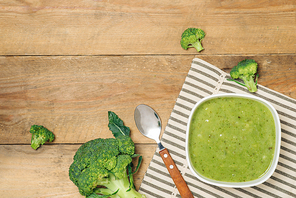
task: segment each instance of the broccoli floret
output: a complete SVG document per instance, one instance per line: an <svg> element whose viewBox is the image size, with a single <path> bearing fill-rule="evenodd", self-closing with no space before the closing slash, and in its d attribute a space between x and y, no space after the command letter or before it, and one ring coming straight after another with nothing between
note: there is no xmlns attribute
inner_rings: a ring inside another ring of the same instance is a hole
<svg viewBox="0 0 296 198"><path fill-rule="evenodd" d="M118 141L119 151L124 154L133 155L135 151L135 148L134 143L130 137L128 136L120 136L116 138Z"/></svg>
<svg viewBox="0 0 296 198"><path fill-rule="evenodd" d="M42 126L36 125L32 125L30 129L30 133L32 133L31 143L31 147L36 150L38 148L46 142L51 142L53 141L55 137L53 133L46 128Z"/></svg>
<svg viewBox="0 0 296 198"><path fill-rule="evenodd" d="M182 48L186 50L191 47L193 47L199 52L203 50L204 48L202 47L201 40L205 37L205 33L203 30L196 28L187 28L183 33L181 37L181 39L180 43Z"/></svg>
<svg viewBox="0 0 296 198"><path fill-rule="evenodd" d="M100 138L89 141L80 146L73 158L73 162L69 169L69 176L71 181L78 187L80 194L88 198L104 197L121 198L145 198L145 195L140 194L131 184L133 180L131 171L132 159L135 155L134 153L135 149L134 143L128 135L129 134L129 130L120 135L116 132L116 138L112 138L104 139ZM113 117L113 112L109 113ZM116 121L113 125L116 126ZM121 122L121 127L123 126ZM114 136L113 130L112 132Z"/></svg>
<svg viewBox="0 0 296 198"><path fill-rule="evenodd" d="M69 169L69 176L72 182L79 188L79 192L86 197L90 196L95 197L95 192L98 193L99 192L106 195L110 195L118 190L119 191L115 194L121 198L140 198L144 197L133 188L127 192L128 188L129 190L130 182L128 176L127 169L128 165L132 162L132 157L134 153L126 154L119 151L119 142L123 141L114 138L108 139L98 139L92 140L82 145L77 151L74 157L74 160ZM131 138L126 135L126 142L130 142ZM100 190L102 186L108 189L108 191L104 189Z"/></svg>
<svg viewBox="0 0 296 198"><path fill-rule="evenodd" d="M257 71L258 65L255 60L251 59L246 59L236 64L238 65L234 66L230 72L232 79L228 79L228 80L233 81L239 84L248 88L249 92L256 92L257 90L257 83L258 75L256 75ZM237 81L234 79L239 79L243 80L244 84ZM256 77L256 81L255 83L255 79Z"/></svg>
<svg viewBox="0 0 296 198"><path fill-rule="evenodd" d="M132 157L128 155L119 155L117 158L117 162L115 167L111 171L114 175L116 177L120 179L124 177L127 172L127 167L132 161Z"/></svg>

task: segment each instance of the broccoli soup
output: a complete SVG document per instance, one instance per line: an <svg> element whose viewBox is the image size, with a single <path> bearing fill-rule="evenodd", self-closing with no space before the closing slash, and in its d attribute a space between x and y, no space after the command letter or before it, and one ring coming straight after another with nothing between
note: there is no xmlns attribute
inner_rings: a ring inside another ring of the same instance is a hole
<svg viewBox="0 0 296 198"><path fill-rule="evenodd" d="M260 178L269 168L272 162L274 154L276 133L274 120L272 114L268 108L260 102L250 99L234 97L223 97L212 99L204 102L196 109L192 116L189 131L188 149L189 153L189 157L192 165L197 172L205 177L218 181L233 182L242 182L254 180Z"/></svg>

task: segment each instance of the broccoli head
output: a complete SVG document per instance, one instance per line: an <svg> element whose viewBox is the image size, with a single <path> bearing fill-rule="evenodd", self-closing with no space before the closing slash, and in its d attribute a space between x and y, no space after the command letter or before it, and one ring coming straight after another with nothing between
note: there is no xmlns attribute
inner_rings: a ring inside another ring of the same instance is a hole
<svg viewBox="0 0 296 198"><path fill-rule="evenodd" d="M181 39L180 43L182 48L186 50L191 47L193 47L199 52L203 50L204 48L202 47L201 40L205 37L205 33L203 30L196 28L187 28L183 33L181 37Z"/></svg>
<svg viewBox="0 0 296 198"><path fill-rule="evenodd" d="M133 198L145 198L145 196L136 191L132 182L133 181L131 169L132 163L132 159L135 155L135 147L134 143L130 137L124 133L121 135L116 134L116 138L110 138L104 139L100 138L89 141L80 146L73 158L73 162L70 166L69 171L69 179L77 186L80 193L88 198L106 197ZM126 134L130 134L128 130ZM112 124L116 125L116 122Z"/></svg>
<svg viewBox="0 0 296 198"><path fill-rule="evenodd" d="M251 59L246 59L236 64L238 65L234 66L230 72L232 79L228 79L228 80L233 81L243 86L247 87L250 92L256 92L257 90L257 81L258 75L256 75L257 71L258 65L255 60ZM237 81L234 79L239 79L243 80L244 84ZM256 83L255 81L256 79Z"/></svg>
<svg viewBox="0 0 296 198"><path fill-rule="evenodd" d="M36 125L32 125L30 129L30 133L32 134L31 143L31 147L36 150L38 148L46 142L51 142L53 141L55 137L53 133L46 128L42 126Z"/></svg>

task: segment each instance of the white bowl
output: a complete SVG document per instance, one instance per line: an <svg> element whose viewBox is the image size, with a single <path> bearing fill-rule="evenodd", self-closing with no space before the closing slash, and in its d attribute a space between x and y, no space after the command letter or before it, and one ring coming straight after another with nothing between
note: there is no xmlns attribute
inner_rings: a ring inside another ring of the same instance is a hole
<svg viewBox="0 0 296 198"><path fill-rule="evenodd" d="M281 129L279 117L274 107L267 101L258 97L250 95L238 94L216 94L204 98L195 104L195 105L191 111L188 121L187 125L186 138L186 156L188 164L189 167L192 173L200 180L206 183L217 186L224 187L228 187L239 188L255 186L260 184L264 182L269 178L270 178L273 173L275 170L278 162L280 150L281 136ZM200 174L194 169L190 160L188 148L189 132L190 125L192 117L193 114L197 107L199 106L206 101L210 100L214 98L218 98L219 97L232 97L245 98L257 101L265 105L270 110L272 114L274 119L276 136L275 145L274 155L273 160L268 170L259 178L251 181L241 182L230 182L218 181L211 179L208 178Z"/></svg>

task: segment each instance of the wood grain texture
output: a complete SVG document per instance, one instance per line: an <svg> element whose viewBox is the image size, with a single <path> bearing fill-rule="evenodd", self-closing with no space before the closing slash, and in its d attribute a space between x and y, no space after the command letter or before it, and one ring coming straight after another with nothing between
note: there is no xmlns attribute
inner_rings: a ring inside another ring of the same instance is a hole
<svg viewBox="0 0 296 198"><path fill-rule="evenodd" d="M131 129L131 136L135 143L154 143L154 141L145 137L137 130L133 116L135 107L139 104L146 104L152 106L160 115L164 129L189 69L194 56L134 56L90 57L86 56L70 57L57 56L42 57L29 56L19 57L0 57L0 144L29 144L31 136L29 129L32 124L42 125L53 131L56 136L55 141L51 144L68 143L82 143L100 137L113 137L108 128L108 119L107 114L109 110L114 111ZM291 97L296 99L296 56L290 55L269 55L267 56L197 56L200 58L213 64L227 72L240 61L246 58L254 58L259 64L259 84L263 85Z"/></svg>
<svg viewBox="0 0 296 198"><path fill-rule="evenodd" d="M35 151L29 145L1 145L0 148L0 185L0 197L19 198L24 198L28 197L35 198L56 197L75 198L80 198L84 197L79 194L78 189L69 178L68 173L69 167L73 161L73 157L80 145L44 145ZM138 189L148 166L156 148L155 146L148 145L144 146L140 145L135 147L137 153L143 156L142 165L139 170L134 176L136 189Z"/></svg>
<svg viewBox="0 0 296 198"><path fill-rule="evenodd" d="M137 0L86 0L82 1L72 0L59 1L29 0L1 0L0 6L0 197L33 197L80 197L77 188L68 178L68 168L76 151L81 144L91 139L113 137L107 126L108 122L107 111L114 111L131 129L131 136L136 145L136 152L143 156L143 163L138 173L134 176L135 184L138 189L151 160L156 148L155 142L141 135L134 122L133 116L135 107L139 104L149 104L161 117L164 130L194 57L200 58L227 72L240 61L246 58L254 58L259 64L259 79L258 83L292 98L296 99L296 2L289 0L198 0L194 1L186 0L141 1ZM189 27L199 27L207 33L202 43L205 50L198 54L195 49L183 50L179 43L182 32ZM53 131L56 137L53 143L47 143L36 151L29 146L31 137L29 129L32 124L40 124Z"/></svg>
<svg viewBox="0 0 296 198"><path fill-rule="evenodd" d="M238 0L234 1L230 0L212 0L208 1L200 0L193 1L187 0L182 1L174 0L156 1L158 0L142 1L119 0L111 1L107 0L65 1L52 0L52 1L35 0L11 1L5 0L0 2L0 55L104 55L145 54L198 54L195 49L183 50L180 46L180 36L187 27L197 27L203 29L206 33L206 37L203 41L204 50L202 54L272 54L295 53L296 49L296 25L296 1L284 0L252 0L248 1Z"/></svg>
<svg viewBox="0 0 296 198"><path fill-rule="evenodd" d="M30 141L29 127L33 124L43 125L56 134L56 143L82 143L98 137L113 137L108 128L108 111L114 111L132 130L131 136L135 142L150 143L155 142L138 133L133 117L134 109L138 104L145 103L152 106L160 115L165 125L175 102L189 68L193 56L183 58L166 56L154 58L148 57L0 57L0 85L0 112L1 117L0 126L0 135L1 143L18 143L22 144Z"/></svg>

